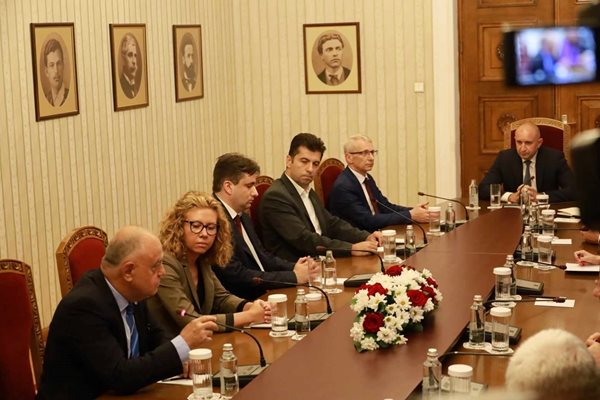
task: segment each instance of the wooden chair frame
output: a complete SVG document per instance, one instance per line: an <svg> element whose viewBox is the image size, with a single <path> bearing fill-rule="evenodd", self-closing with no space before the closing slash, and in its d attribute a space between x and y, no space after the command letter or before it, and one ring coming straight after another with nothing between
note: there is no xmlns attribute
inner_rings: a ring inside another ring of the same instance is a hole
<svg viewBox="0 0 600 400"><path fill-rule="evenodd" d="M29 299L32 307L32 331L30 345L31 359L35 381L39 387L42 372L44 353L45 349L38 306L35 293L35 289L31 269L31 267L25 263L14 259L2 259L0 262L0 273L15 273L25 276Z"/></svg>
<svg viewBox="0 0 600 400"><path fill-rule="evenodd" d="M56 259L61 289L61 293L63 297L72 289L74 285L71 268L69 261L69 255L74 247L82 240L95 237L103 242L106 248L108 245L108 238L106 233L99 228L92 226L84 226L72 230L61 242L56 251Z"/></svg>
<svg viewBox="0 0 600 400"><path fill-rule="evenodd" d="M343 162L335 158L328 158L320 164L315 176L314 183L315 191L324 206L327 207L327 203L325 205L324 192L321 179L322 174L328 167L335 166L339 167L342 171L345 167Z"/></svg>

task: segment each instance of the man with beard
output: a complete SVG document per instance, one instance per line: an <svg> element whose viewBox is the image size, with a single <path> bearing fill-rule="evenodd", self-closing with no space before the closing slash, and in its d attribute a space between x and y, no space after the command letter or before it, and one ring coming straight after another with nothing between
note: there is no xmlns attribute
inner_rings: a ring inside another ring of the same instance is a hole
<svg viewBox="0 0 600 400"><path fill-rule="evenodd" d="M317 50L321 58L325 65L325 69L318 74L318 78L324 83L328 85L335 86L343 83L352 71L342 65L344 46L343 41L339 33L324 33L318 40Z"/></svg>
<svg viewBox="0 0 600 400"><path fill-rule="evenodd" d="M121 58L122 72L120 78L120 84L125 95L129 98L134 98L137 94L136 85L139 89L139 82L136 82L136 77L138 70L138 46L135 39L131 33L126 33L121 43Z"/></svg>
<svg viewBox="0 0 600 400"><path fill-rule="evenodd" d="M180 49L181 62L183 70L182 80L182 84L186 91L191 92L194 88L196 84L196 67L194 63L195 46L193 38L191 34L187 33L183 36L181 44Z"/></svg>

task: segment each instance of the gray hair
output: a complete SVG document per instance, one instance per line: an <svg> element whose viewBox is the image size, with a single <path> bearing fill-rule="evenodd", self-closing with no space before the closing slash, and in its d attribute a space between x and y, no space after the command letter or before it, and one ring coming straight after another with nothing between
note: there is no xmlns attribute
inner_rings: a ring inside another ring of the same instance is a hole
<svg viewBox="0 0 600 400"><path fill-rule="evenodd" d="M368 137L364 135L355 135L350 137L343 147L344 153L348 153L355 150L355 145L357 141L365 141L369 143L373 143L373 141Z"/></svg>
<svg viewBox="0 0 600 400"><path fill-rule="evenodd" d="M140 227L132 226L128 226L119 230L111 240L108 245L104 256L102 260L102 265L106 267L115 267L120 265L124 260L128 256L142 248L144 244L143 238L149 235L153 236L150 232Z"/></svg>
<svg viewBox="0 0 600 400"><path fill-rule="evenodd" d="M510 362L506 372L506 387L511 390L535 393L537 399L582 399L598 398L598 388L599 374L593 357L582 340L570 333L561 329L547 329L539 332L526 340L515 353Z"/></svg>

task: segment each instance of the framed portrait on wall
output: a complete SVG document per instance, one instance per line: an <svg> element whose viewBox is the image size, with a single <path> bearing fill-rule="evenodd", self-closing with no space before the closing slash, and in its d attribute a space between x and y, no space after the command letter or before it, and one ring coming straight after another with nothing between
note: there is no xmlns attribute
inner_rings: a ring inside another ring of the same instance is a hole
<svg viewBox="0 0 600 400"><path fill-rule="evenodd" d="M347 23L303 24L304 35L305 83L307 94L353 93L361 93L360 47L359 26L358 22Z"/></svg>
<svg viewBox="0 0 600 400"><path fill-rule="evenodd" d="M110 24L110 36L114 110L119 111L148 106L148 84L146 38L146 24Z"/></svg>
<svg viewBox="0 0 600 400"><path fill-rule="evenodd" d="M74 32L74 23L46 23L40 24L30 23L32 51L36 121L62 117L79 114L79 109Z"/></svg>
<svg viewBox="0 0 600 400"><path fill-rule="evenodd" d="M173 43L175 86L176 102L198 99L203 97L203 83L201 29L201 25L173 25Z"/></svg>

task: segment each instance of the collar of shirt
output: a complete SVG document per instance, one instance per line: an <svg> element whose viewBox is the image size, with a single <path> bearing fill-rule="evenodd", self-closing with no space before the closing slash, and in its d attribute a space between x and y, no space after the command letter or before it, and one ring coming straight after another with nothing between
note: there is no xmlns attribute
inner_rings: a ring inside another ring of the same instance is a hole
<svg viewBox="0 0 600 400"><path fill-rule="evenodd" d="M532 166L534 167L536 163L537 155L538 152L536 150L536 152L532 158L530 159L531 163L531 167ZM524 164L526 160L522 159L522 163Z"/></svg>
<svg viewBox="0 0 600 400"><path fill-rule="evenodd" d="M123 76L128 83L132 86L135 86L135 81L134 79L130 79L128 75L124 73Z"/></svg>
<svg viewBox="0 0 600 400"><path fill-rule="evenodd" d="M125 309L129 304L129 301L116 290L109 281L105 278L107 277L104 278L110 289L117 303L120 312L123 313Z"/></svg>
<svg viewBox="0 0 600 400"><path fill-rule="evenodd" d="M52 104L55 106L60 106L63 98L64 98L65 88L64 83L56 94L52 93Z"/></svg>
<svg viewBox="0 0 600 400"><path fill-rule="evenodd" d="M326 70L326 72L327 80L330 81L332 77L336 77L340 83L343 79L343 71L344 73L343 67L340 67L336 73L330 73L330 72Z"/></svg>
<svg viewBox="0 0 600 400"><path fill-rule="evenodd" d="M286 176L291 182L301 197L305 196L308 197L311 189L310 187L306 190L296 183L290 176L285 173Z"/></svg>
<svg viewBox="0 0 600 400"><path fill-rule="evenodd" d="M236 219L234 218L242 213L238 213L223 200L217 195L215 193L215 197L220 200L224 207L227 211L232 219Z"/></svg>
<svg viewBox="0 0 600 400"><path fill-rule="evenodd" d="M349 166L350 171L355 175L361 185L367 180L367 176L364 175L354 170L350 167Z"/></svg>

